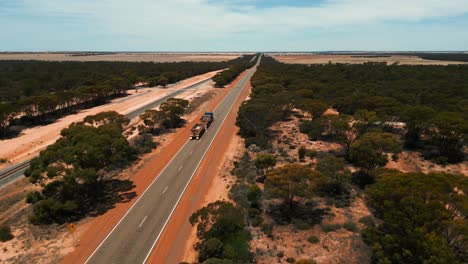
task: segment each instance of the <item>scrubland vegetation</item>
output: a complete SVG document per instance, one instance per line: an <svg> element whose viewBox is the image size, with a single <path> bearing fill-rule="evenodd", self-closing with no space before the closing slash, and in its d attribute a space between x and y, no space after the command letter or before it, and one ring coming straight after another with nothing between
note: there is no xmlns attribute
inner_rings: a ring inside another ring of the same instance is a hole
<svg viewBox="0 0 468 264"><path fill-rule="evenodd" d="M242 73L242 72L251 67L258 61L253 58L260 56L258 54L256 55L246 55L240 58L231 61L231 64L229 68L219 73L213 77L213 81L215 82L216 87L223 87L228 84L230 83Z"/></svg>
<svg viewBox="0 0 468 264"><path fill-rule="evenodd" d="M161 63L143 62L139 63L131 62L56 62L34 61L0 61L0 137L14 136L14 132L9 129L12 125L35 125L49 122L59 117L83 108L87 108L102 104L112 98L125 95L127 89L133 88L134 84L141 82L146 83L150 86L160 85L164 87L168 84L177 82L190 77L208 72L228 68L225 74L232 72L236 77L252 57L246 56L231 61L223 62L191 62ZM230 74L225 80L230 81L232 76Z"/></svg>
<svg viewBox="0 0 468 264"><path fill-rule="evenodd" d="M230 189L230 198L235 204L220 201L209 205L192 216L191 222L198 225L200 243L195 246L200 252L199 263L252 263L268 254L269 261L293 263L315 263L313 255L301 255L305 244L295 249L302 259L298 261L273 247L266 251L259 250L253 236L262 233L279 246L285 240L275 232L279 226L290 227L290 233L310 232L304 239L311 248L324 243L320 237L341 233L338 239L343 239L343 232L349 232L351 238L356 232L372 254L359 263L464 263L468 257L467 202L468 183L464 170L459 174L411 172L405 173L384 168L389 160L398 160L400 152L408 150L419 151L424 158L440 164L466 162L468 66L405 66L377 64L351 65L285 65L265 56L252 81L253 87L251 98L241 106L237 120L241 135L245 140L247 152L234 163L235 168L231 173L238 180ZM341 207L346 213L359 200L364 200L371 213L357 219L347 216L342 223L324 221L335 217ZM298 119L297 127L285 132L274 129L278 124ZM339 149L312 149L305 147L310 142L319 142L323 146L339 145ZM307 134L306 140L295 146L291 138L293 133ZM329 107L338 110L338 115L322 115ZM353 254L354 249L347 248L338 250ZM243 254L231 255L233 247ZM202 216L212 222L195 221ZM220 218L221 207L228 212ZM236 230L228 235L220 230ZM325 252L333 250L324 244Z"/></svg>
<svg viewBox="0 0 468 264"><path fill-rule="evenodd" d="M131 190L134 184L130 181L117 180L118 173L137 159L139 154L150 152L157 144L153 140L153 134L160 134L168 129L180 127L183 123L181 117L188 105L188 101L181 99L169 99L160 106L160 110L148 110L141 116L144 123L140 129L139 134L130 141L123 134L129 121L126 117L115 112L105 112L92 116L86 117L83 122L73 124L61 132L61 138L56 142L40 153L40 156L32 160L30 168L25 173L32 183L40 186L39 190L28 193L27 202L33 204L33 214L30 219L32 223L37 224L63 223L78 220L84 216L104 213L113 203L130 199L135 195Z"/></svg>

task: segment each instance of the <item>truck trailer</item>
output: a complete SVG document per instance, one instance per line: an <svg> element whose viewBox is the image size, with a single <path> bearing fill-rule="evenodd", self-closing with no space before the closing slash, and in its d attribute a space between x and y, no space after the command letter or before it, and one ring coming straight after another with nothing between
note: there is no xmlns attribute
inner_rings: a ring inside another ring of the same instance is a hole
<svg viewBox="0 0 468 264"><path fill-rule="evenodd" d="M214 116L213 112L205 112L205 113L200 119L200 123L195 124L192 128L191 130L192 134L190 137L191 141L193 139L199 140L200 138L205 132L212 123L214 120Z"/></svg>

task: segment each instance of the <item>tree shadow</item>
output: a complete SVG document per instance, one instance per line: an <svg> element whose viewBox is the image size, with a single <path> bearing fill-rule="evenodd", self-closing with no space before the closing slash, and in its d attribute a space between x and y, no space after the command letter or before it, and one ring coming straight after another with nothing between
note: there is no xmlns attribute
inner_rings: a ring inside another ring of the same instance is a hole
<svg viewBox="0 0 468 264"><path fill-rule="evenodd" d="M267 212L277 224L282 225L286 225L297 222L303 222L311 226L318 224L322 222L323 218L327 213L324 209L316 208L316 204L312 201L308 201L304 203L294 202L292 208L286 203L273 204L268 207Z"/></svg>
<svg viewBox="0 0 468 264"><path fill-rule="evenodd" d="M99 201L89 213L90 216L96 216L101 215L114 208L117 203L127 203L136 197L136 192L132 191L135 187L134 182L127 180L118 180L115 179L104 182L101 197Z"/></svg>

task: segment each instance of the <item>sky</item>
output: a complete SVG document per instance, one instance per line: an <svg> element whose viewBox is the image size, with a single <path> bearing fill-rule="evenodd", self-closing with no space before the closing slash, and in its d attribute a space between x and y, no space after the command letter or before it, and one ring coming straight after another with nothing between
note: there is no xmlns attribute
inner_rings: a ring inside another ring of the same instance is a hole
<svg viewBox="0 0 468 264"><path fill-rule="evenodd" d="M277 0L0 0L0 51L208 51L398 51L468 51L468 0Z"/></svg>

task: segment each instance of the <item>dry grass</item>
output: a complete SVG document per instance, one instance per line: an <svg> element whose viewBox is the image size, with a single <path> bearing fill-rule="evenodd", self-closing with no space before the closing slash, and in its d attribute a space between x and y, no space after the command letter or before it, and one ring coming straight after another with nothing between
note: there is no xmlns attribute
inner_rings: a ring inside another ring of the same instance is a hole
<svg viewBox="0 0 468 264"><path fill-rule="evenodd" d="M461 64L468 64L463 62L447 61L426 60L415 56L408 56L398 55L387 57L381 57L367 58L359 57L348 55L315 55L311 54L291 55L275 55L272 57L279 61L284 63L303 64L317 64L338 63L356 64L360 64L368 62L385 62L388 64L392 64L397 63L401 65L438 65Z"/></svg>

